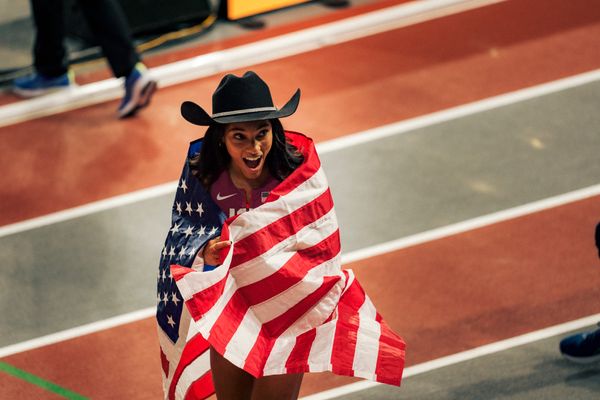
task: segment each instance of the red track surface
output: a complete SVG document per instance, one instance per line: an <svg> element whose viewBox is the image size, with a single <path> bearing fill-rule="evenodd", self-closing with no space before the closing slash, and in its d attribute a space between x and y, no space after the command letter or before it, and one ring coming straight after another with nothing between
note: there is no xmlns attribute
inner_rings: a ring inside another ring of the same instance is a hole
<svg viewBox="0 0 600 400"><path fill-rule="evenodd" d="M446 108L599 68L600 58L594 50L600 48L600 10L593 1L566 2L558 0L537 1L539 8L533 7L531 2L507 2L264 64L254 67L272 85L276 104L283 104L298 85L304 90L298 114L285 121L288 128L304 132L321 141ZM113 120L116 102L107 103L7 127L0 128L0 157L3 173L0 177L0 226L174 180L178 174L187 142L202 135L203 131L185 122L179 115L179 103L190 98L210 108L210 96L221 77L211 77L160 90L148 110L135 119L124 121Z"/></svg>

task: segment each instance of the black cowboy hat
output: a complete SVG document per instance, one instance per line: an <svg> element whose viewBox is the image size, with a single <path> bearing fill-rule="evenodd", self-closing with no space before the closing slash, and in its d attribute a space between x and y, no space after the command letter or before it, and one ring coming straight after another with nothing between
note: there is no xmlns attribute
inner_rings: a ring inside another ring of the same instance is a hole
<svg viewBox="0 0 600 400"><path fill-rule="evenodd" d="M291 98L282 108L278 109L274 106L269 88L265 82L253 71L248 71L241 78L231 74L224 76L212 97L212 104L213 114L209 115L203 108L191 101L185 101L181 106L181 114L189 123L206 126L216 123L226 123L262 120L286 117L296 112L300 97L300 89L298 89Z"/></svg>

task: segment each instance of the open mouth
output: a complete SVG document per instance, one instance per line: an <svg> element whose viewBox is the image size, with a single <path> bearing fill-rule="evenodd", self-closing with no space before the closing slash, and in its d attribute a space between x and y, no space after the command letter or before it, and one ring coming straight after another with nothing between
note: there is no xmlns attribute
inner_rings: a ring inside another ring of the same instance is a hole
<svg viewBox="0 0 600 400"><path fill-rule="evenodd" d="M246 165L247 166L251 169L254 169L258 167L259 166L262 159L262 156L257 156L259 157L244 157L243 160Z"/></svg>

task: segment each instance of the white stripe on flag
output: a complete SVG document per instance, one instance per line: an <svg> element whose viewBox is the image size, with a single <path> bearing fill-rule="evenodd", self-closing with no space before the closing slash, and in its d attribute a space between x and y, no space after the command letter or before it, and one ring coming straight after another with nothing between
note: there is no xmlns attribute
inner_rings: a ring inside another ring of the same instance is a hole
<svg viewBox="0 0 600 400"><path fill-rule="evenodd" d="M311 348L308 360L309 367L311 372L319 372L332 369L331 358L333 348L332 344L334 340L336 328L336 319L333 320L321 326L316 329L316 335Z"/></svg>
<svg viewBox="0 0 600 400"><path fill-rule="evenodd" d="M205 290L210 287L223 280L223 279L227 273L227 268L217 268L210 271L194 271L187 274L177 281L177 286L184 300L188 300L193 297L194 294ZM229 265L233 256L233 252L235 245L233 242L222 265Z"/></svg>
<svg viewBox="0 0 600 400"><path fill-rule="evenodd" d="M260 332L261 323L257 321L255 316L250 309L248 310L236 331L226 346L224 357L240 368L243 368L247 357L254 345Z"/></svg>
<svg viewBox="0 0 600 400"><path fill-rule="evenodd" d="M210 351L205 351L184 369L177 383L175 391L175 399L184 399L187 392L192 384L198 379L207 373L210 369Z"/></svg>
<svg viewBox="0 0 600 400"><path fill-rule="evenodd" d="M296 336L286 336L282 335L277 338L266 362L263 371L264 375L285 374L287 371L286 366L286 361L293 350L296 340Z"/></svg>
<svg viewBox="0 0 600 400"><path fill-rule="evenodd" d="M282 210L286 210L287 215L291 213L314 200L328 190L328 185L325 174L320 166L318 171L307 180L303 182L287 194L274 201L262 204L260 213L247 212L240 215L235 219L229 227L230 231L230 236L236 238L238 241L252 234L270 224L278 220L282 217Z"/></svg>
<svg viewBox="0 0 600 400"><path fill-rule="evenodd" d="M365 300L359 311L359 326L357 334L357 340L353 363L353 369L356 376L372 380L376 380L376 369L379 350L379 338L381 334L381 328L378 322L376 322L376 310L373 304L366 296Z"/></svg>

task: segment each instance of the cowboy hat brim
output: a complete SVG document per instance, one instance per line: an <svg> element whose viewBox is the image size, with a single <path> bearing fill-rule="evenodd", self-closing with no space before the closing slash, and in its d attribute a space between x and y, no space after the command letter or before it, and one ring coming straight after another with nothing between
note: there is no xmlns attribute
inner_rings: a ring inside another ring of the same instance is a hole
<svg viewBox="0 0 600 400"><path fill-rule="evenodd" d="M301 92L299 88L283 107L277 110L242 113L212 118L202 107L195 103L190 101L185 101L181 106L181 115L189 122L196 125L207 126L216 123L224 124L236 122L246 122L250 121L263 120L286 117L292 115L297 109L299 103Z"/></svg>

